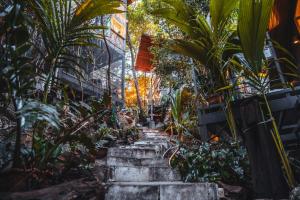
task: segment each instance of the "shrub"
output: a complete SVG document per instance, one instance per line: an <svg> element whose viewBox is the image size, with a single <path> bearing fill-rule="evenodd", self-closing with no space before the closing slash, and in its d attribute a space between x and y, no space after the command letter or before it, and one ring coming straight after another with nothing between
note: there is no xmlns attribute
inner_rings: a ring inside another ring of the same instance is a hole
<svg viewBox="0 0 300 200"><path fill-rule="evenodd" d="M203 143L199 146L187 147L189 146L182 146L174 157L171 161L172 166L178 168L181 174L185 181L190 182L202 181L207 181L216 182L221 181L228 184L249 185L249 162L247 156L246 149L238 143L230 142L223 142L211 143Z"/></svg>

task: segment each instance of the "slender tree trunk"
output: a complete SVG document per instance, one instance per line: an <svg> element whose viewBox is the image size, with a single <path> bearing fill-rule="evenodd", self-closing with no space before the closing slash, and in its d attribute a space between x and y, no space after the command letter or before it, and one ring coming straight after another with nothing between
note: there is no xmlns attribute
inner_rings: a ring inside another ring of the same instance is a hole
<svg viewBox="0 0 300 200"><path fill-rule="evenodd" d="M13 159L13 167L17 168L21 167L21 138L22 130L21 126L22 120L20 116L17 116L16 121L17 122L16 133L15 145ZM16 114L19 109L19 103L17 99L13 98L13 103Z"/></svg>
<svg viewBox="0 0 300 200"><path fill-rule="evenodd" d="M111 88L111 72L110 74L111 70L111 54L108 43L106 37L104 28L102 31L103 35L103 39L105 44L108 55L108 61L107 78L107 82L108 94L111 100L111 93L112 95ZM101 20L101 25L104 26L104 18L102 15Z"/></svg>
<svg viewBox="0 0 300 200"><path fill-rule="evenodd" d="M144 112L143 112L141 99L140 95L139 86L136 73L134 65L136 64L134 64L135 60L135 57L133 48L130 35L128 27L129 26L129 22L127 25L127 43L130 50L131 57L131 61L133 77L136 91L137 101L138 106L140 110L141 115L144 116Z"/></svg>
<svg viewBox="0 0 300 200"><path fill-rule="evenodd" d="M121 79L122 77L121 84L121 92L122 100L123 104L122 107L125 107L126 98L125 95L125 66L126 68L125 64L126 66L125 58L123 58L122 61L122 70Z"/></svg>

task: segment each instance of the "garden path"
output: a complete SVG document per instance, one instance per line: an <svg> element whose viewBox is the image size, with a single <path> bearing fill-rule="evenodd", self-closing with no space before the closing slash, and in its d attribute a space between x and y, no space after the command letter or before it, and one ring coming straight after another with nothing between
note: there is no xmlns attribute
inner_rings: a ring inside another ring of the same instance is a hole
<svg viewBox="0 0 300 200"><path fill-rule="evenodd" d="M106 200L218 200L218 189L216 184L208 183L186 183L182 182L179 172L171 168L168 164L168 159L163 158L164 153L170 146L168 134L152 129L143 129L141 135L141 139L130 146L122 146L110 148L107 155L108 176Z"/></svg>

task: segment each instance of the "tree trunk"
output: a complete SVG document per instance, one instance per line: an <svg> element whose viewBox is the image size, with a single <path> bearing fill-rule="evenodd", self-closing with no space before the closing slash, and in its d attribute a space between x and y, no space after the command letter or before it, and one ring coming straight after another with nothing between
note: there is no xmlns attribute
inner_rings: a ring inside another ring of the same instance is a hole
<svg viewBox="0 0 300 200"><path fill-rule="evenodd" d="M243 137L247 149L251 167L251 171L254 193L254 198L262 198L283 199L288 198L289 188L283 174L280 159L271 134L269 130L271 129L270 122L263 122L264 118L263 120L260 104L258 98L252 98L244 101L241 105L241 114L243 133Z"/></svg>
<svg viewBox="0 0 300 200"><path fill-rule="evenodd" d="M21 166L21 143L22 127L21 128L22 119L19 115L18 117L17 115L16 120L17 125L16 130L16 134L15 145L13 157L13 167L16 168L20 168ZM21 103L16 100L18 99L13 99L14 109L16 114L19 109L19 107L18 103Z"/></svg>
<svg viewBox="0 0 300 200"><path fill-rule="evenodd" d="M128 28L129 24L128 22L127 27L127 44L130 50L131 57L131 61L133 77L136 91L137 101L138 106L140 110L140 113L142 117L144 116L144 112L143 111L141 99L139 90L139 86L136 73L134 65L136 64L134 64L135 60L135 57L132 44L131 41L131 39Z"/></svg>
<svg viewBox="0 0 300 200"><path fill-rule="evenodd" d="M122 68L121 79L122 77L121 84L121 92L122 100L123 104L122 102L122 106L124 109L126 100L125 97L126 99L125 94L125 72L126 62L124 57L122 60Z"/></svg>
<svg viewBox="0 0 300 200"><path fill-rule="evenodd" d="M108 61L107 78L107 84L108 94L111 99L111 93L112 95L111 88L111 72L110 74L111 70L111 54L108 43L106 37L104 28L102 31L103 35L103 39L105 44L108 55ZM102 15L101 20L101 25L104 26L104 18Z"/></svg>

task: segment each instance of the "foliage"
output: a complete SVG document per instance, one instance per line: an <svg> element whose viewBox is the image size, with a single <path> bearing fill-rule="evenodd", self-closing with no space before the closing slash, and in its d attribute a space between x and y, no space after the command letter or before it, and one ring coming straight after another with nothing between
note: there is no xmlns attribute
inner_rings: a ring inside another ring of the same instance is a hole
<svg viewBox="0 0 300 200"><path fill-rule="evenodd" d="M107 148L115 144L116 140L128 136L127 133L122 135L120 131L114 129L109 127L111 113L103 101L98 101L92 100L88 103L80 102L71 102L69 106L62 102L58 103L58 110L60 118L60 129L54 129L46 122L39 121L32 126L32 145L21 149L22 166L27 169L28 175L28 182L30 182L32 188L36 188L41 184L55 184L70 178L83 177L89 176L92 165L99 151L103 148Z"/></svg>
<svg viewBox="0 0 300 200"><path fill-rule="evenodd" d="M247 156L246 149L238 143L221 141L223 142L211 143L204 143L199 146L182 146L174 157L171 162L173 167L178 168L185 181L191 182L204 181L216 182L221 181L228 184L237 185L242 185L249 186L250 181L249 176L250 169L249 168L249 162Z"/></svg>
<svg viewBox="0 0 300 200"><path fill-rule="evenodd" d="M35 18L34 22L36 25L42 39L44 46L41 47L45 49L44 55L45 67L44 71L48 71L46 78L44 89L44 102L47 102L48 92L52 85L58 69L63 69L75 72L78 77L82 77L82 72L77 70L84 69L80 63L80 55L78 55L71 49L76 47L91 46L95 46L91 39L99 38L99 34L94 31L105 28L88 22L100 15L122 12L118 8L120 5L120 1L112 1L108 0L96 1L84 1L75 7L74 6L73 0L54 0L48 1L44 0L42 1L28 1L30 8L33 12Z"/></svg>
<svg viewBox="0 0 300 200"><path fill-rule="evenodd" d="M177 54L172 54L174 53L167 48L169 42L165 40L163 36L159 35L155 37L155 46L152 47L151 51L155 58L152 60L155 72L159 77L165 77L161 81L162 87L167 88L174 88L176 89L183 85L192 85L191 80L191 70L187 69L192 69L195 63L192 63L190 58Z"/></svg>
<svg viewBox="0 0 300 200"><path fill-rule="evenodd" d="M51 106L43 104L37 101L29 99L30 95L34 89L35 82L35 76L37 76L34 69L34 65L32 62L32 58L28 56L31 44L28 41L30 36L29 33L29 29L31 26L31 22L25 15L25 8L26 4L23 2L16 1L13 5L5 7L2 14L4 17L4 25L1 27L0 36L4 40L1 44L1 55L0 64L1 68L0 75L0 81L3 85L3 87L0 95L4 105L13 104L16 115L16 128L11 131L15 133L15 142L14 163L15 167L20 165L21 135L26 126L30 126L37 121L46 121L57 128L59 128L58 116L56 110L51 107Z"/></svg>
<svg viewBox="0 0 300 200"><path fill-rule="evenodd" d="M205 16L198 12L193 8L182 0L171 1L167 0L163 0L159 5L153 5L150 11L153 15L163 18L169 23L174 25L180 29L184 33L185 37L172 39L169 43L168 48L176 53L187 56L195 60L200 63L198 70L198 72L205 72L211 81L209 82L210 86L210 95L218 93L224 96L226 103L225 109L227 114L228 124L231 130L232 135L237 138L236 124L233 116L230 102L232 98L230 92L231 91L221 92L217 90L228 85L228 70L225 66L226 66L225 56L234 49L238 49L231 41L235 33L235 27L231 26L234 11L237 6L237 1L214 0L210 1L211 25L210 25ZM207 91L203 91L205 87L200 86L200 93L207 95Z"/></svg>
<svg viewBox="0 0 300 200"><path fill-rule="evenodd" d="M150 13L154 15L162 18L171 24L179 28L183 33L183 37L173 38L168 42L168 48L176 53L184 55L200 62L201 66L198 71L207 73L210 81L211 94L218 93L224 97L227 122L235 139L237 139L237 130L234 117L231 106L234 85L239 83L230 83L230 75L233 71L237 71L243 75L249 81L249 85L254 88L257 94L263 97L264 108L261 109L263 117L271 121L271 128L266 126L266 130L271 132L280 157L281 159L287 180L291 187L294 183L294 177L282 143L278 129L266 96L269 87L268 64L264 59L263 49L265 44L265 38L270 14L274 0L262 1L243 0L238 4L238 0L210 0L210 17L209 21L201 12L198 12L183 0L169 1L171 0L163 0L150 7ZM232 59L237 52L242 52L245 57L246 62L241 64ZM207 91L202 90L206 87L200 86L200 92L208 95ZM238 31L237 33L236 20L238 15Z"/></svg>
<svg viewBox="0 0 300 200"><path fill-rule="evenodd" d="M166 130L167 131L177 135L177 140L176 140L181 146L181 143L185 141L185 139L189 138L193 138L193 140L197 140L197 132L195 129L196 121L194 117L193 116L195 115L194 111L194 107L192 103L194 98L187 87L185 85L175 91L174 94L170 96L171 108L171 116L172 118ZM190 102L187 101L188 98Z"/></svg>
<svg viewBox="0 0 300 200"><path fill-rule="evenodd" d="M209 12L209 0L186 0L186 3L190 5L191 7L195 8L196 12L198 12L204 15L205 16L207 16Z"/></svg>
<svg viewBox="0 0 300 200"><path fill-rule="evenodd" d="M263 51L266 34L266 31L274 1L273 0L259 1L243 0L245 1L240 2L239 17L238 29L241 42L242 51L247 62L243 65L237 64L234 66L238 69L242 69L245 77L249 80L249 84L257 90L259 95L263 97L264 108L260 109L264 118L271 120L271 128L267 127L272 135L274 143L280 157L289 187L293 187L295 183L294 176L286 153L284 149L283 145L277 125L272 113L266 94L268 90L268 75L264 76L262 75L267 69L266 65L263 59L264 57Z"/></svg>
<svg viewBox="0 0 300 200"><path fill-rule="evenodd" d="M123 12L119 10L121 2L108 0L96 1L92 0L76 1L71 0L31 1L21 1L17 0L1 2L0 54L1 52L0 63L1 69L0 73L1 91L1 105L7 106L12 102L16 116L16 127L8 134L13 134L16 138L14 143L15 149L14 158L16 167L20 167L21 149L24 150L21 143L21 135L25 133L32 136L32 154L34 159L30 161L31 167L45 167L50 163L58 158L62 151L62 146L67 143L71 144L78 142L92 148L93 144L89 138L81 132L87 125L106 123L111 124L111 118L103 119L109 111L102 107L90 107L81 103L77 105L69 99L66 93L64 99L54 106L48 103L48 94L55 83L56 89L66 90L62 84L57 84L57 74L59 69L72 71L79 77L83 77L83 69L81 56L77 54L76 49L89 46L96 46L92 39L102 38L97 30L106 28L95 24L92 20L99 16ZM36 92L38 83L44 85L44 93L42 103ZM70 112L66 111L66 107L72 107Z"/></svg>
<svg viewBox="0 0 300 200"><path fill-rule="evenodd" d="M105 108L101 108L101 102L93 101L91 104L91 106L85 103L81 102L78 104L74 102L69 108L64 103L62 109L64 110L60 109L61 114L60 115L61 127L59 130L55 130L44 123L39 123L35 124L33 131L33 143L32 145L35 156L34 164L30 164L37 166L41 168L47 167L48 163L55 163L58 159L59 155L63 153L62 149L64 145L70 145L70 147L75 147L79 145L83 146L89 152L93 154L96 150L96 142L99 142L105 135L98 131L98 130L102 128L101 126L104 122L105 118L110 111Z"/></svg>
<svg viewBox="0 0 300 200"><path fill-rule="evenodd" d="M136 53L139 45L141 34L155 35L158 30L159 32L159 27L157 23L155 23L155 19L151 16L147 14L146 9L147 2L141 1L136 1L138 2L133 2L128 8L128 20L129 24L128 31L130 32L132 43L133 48Z"/></svg>
<svg viewBox="0 0 300 200"><path fill-rule="evenodd" d="M160 28L154 36L154 44L151 50L152 54L154 55L154 59L152 60L155 71L155 73L162 77L164 77L161 81L162 87L169 88L178 88L183 85L192 85L192 69L195 68L199 69L203 68L201 64L195 60L193 61L188 57L174 52L169 47L174 39L179 39L188 40L189 36L184 33L183 31L173 24L168 22L168 21L156 16L154 16ZM208 14L209 4L207 0L187 0L186 3L197 13L201 13L205 16ZM148 5L147 10L149 11L154 4L154 2L159 5L159 2L154 1L148 1Z"/></svg>

